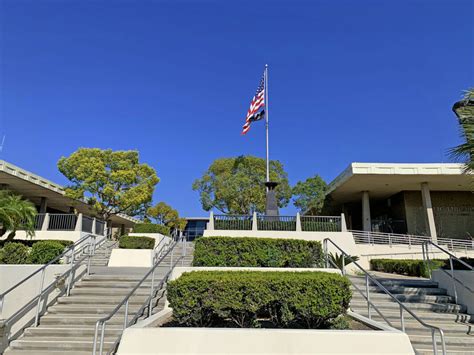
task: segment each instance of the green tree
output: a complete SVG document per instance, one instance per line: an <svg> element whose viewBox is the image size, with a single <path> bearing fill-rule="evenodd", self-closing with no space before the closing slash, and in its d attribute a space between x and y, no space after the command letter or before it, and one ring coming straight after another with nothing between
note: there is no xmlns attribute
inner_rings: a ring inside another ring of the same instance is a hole
<svg viewBox="0 0 474 355"><path fill-rule="evenodd" d="M201 178L194 181L193 186L193 190L200 192L200 199L203 209L208 211L214 208L224 213L237 214L249 214L255 211L261 213L265 212L266 194L265 186L266 164L264 159L252 156L240 156L235 158L223 158L215 160ZM291 197L291 189L288 182L287 174L279 161L270 161L270 180L280 183L276 188L276 196L279 207L285 207L288 203Z"/></svg>
<svg viewBox="0 0 474 355"><path fill-rule="evenodd" d="M465 172L470 173L474 172L474 88L467 90L462 100L455 103L453 107L453 110L457 116L460 127L461 137L464 142L450 151L452 156L458 161L462 161L465 165Z"/></svg>
<svg viewBox="0 0 474 355"><path fill-rule="evenodd" d="M165 225L170 228L183 229L185 228L187 222L184 218L180 218L178 211L173 208L169 205L164 202L160 202L155 205L147 209L146 215L151 218L155 220L159 224Z"/></svg>
<svg viewBox="0 0 474 355"><path fill-rule="evenodd" d="M27 235L31 236L34 235L35 218L37 214L34 204L27 200L23 200L21 196L13 193L7 190L0 190L0 237L8 233L6 240L10 241L14 238L18 229L26 230Z"/></svg>
<svg viewBox="0 0 474 355"><path fill-rule="evenodd" d="M293 205L297 208L302 212L315 215L320 213L323 207L324 202L325 198L325 194L327 190L327 183L318 175L309 178L304 181L299 181L293 188Z"/></svg>
<svg viewBox="0 0 474 355"><path fill-rule="evenodd" d="M151 201L155 186L160 181L154 169L146 164L139 162L139 151L113 151L109 149L103 150L96 148L80 148L68 157L62 157L58 162L59 171L70 180L71 184L66 190L66 194L70 197L78 199L85 199L92 205L99 216L107 221L112 215L123 213L133 216L141 214Z"/></svg>

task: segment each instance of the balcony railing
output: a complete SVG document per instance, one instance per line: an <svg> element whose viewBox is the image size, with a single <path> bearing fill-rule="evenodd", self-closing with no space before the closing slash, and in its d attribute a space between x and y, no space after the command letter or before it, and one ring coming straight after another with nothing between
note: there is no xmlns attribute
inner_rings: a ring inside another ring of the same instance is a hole
<svg viewBox="0 0 474 355"><path fill-rule="evenodd" d="M62 214L44 213L40 213L35 216L34 229L36 230L51 231L80 231L88 233L93 233L97 235L104 235L105 231L105 222L91 217L80 214L77 215L73 214Z"/></svg>
<svg viewBox="0 0 474 355"><path fill-rule="evenodd" d="M295 216L285 216L249 215L215 215L211 212L210 222L207 229L224 230L239 230L282 231L305 232L337 232L346 231L345 223L342 223L343 219L343 215L339 216L301 216L298 214Z"/></svg>

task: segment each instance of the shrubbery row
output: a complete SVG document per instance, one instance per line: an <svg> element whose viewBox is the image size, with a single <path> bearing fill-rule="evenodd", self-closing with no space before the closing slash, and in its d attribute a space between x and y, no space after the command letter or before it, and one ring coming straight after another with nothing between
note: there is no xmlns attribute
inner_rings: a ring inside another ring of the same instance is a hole
<svg viewBox="0 0 474 355"><path fill-rule="evenodd" d="M409 259L372 259L370 262L371 266L371 270L404 275L422 277L429 277L429 273L428 266L423 260ZM438 269L444 265L444 260L435 260L430 261L431 265L431 269Z"/></svg>
<svg viewBox="0 0 474 355"><path fill-rule="evenodd" d="M119 248L128 249L152 249L154 248L155 240L154 238L142 236L122 236L119 240Z"/></svg>
<svg viewBox="0 0 474 355"><path fill-rule="evenodd" d="M166 226L157 224L149 223L140 223L135 225L133 229L134 233L159 233L168 236L170 235L170 228Z"/></svg>
<svg viewBox="0 0 474 355"><path fill-rule="evenodd" d="M17 242L12 242L4 243L3 249L0 249L0 264L44 264L48 263L60 255L65 250L65 245L61 241L49 240L43 240L32 243L32 247L28 248L25 243Z"/></svg>
<svg viewBox="0 0 474 355"><path fill-rule="evenodd" d="M224 271L196 271L189 273L185 273L177 279L168 283L167 288L167 294L174 317L178 323L184 326L211 327L231 323L235 326L242 327L259 327L262 321L269 323L274 327L319 328L329 328L339 315L345 314L352 296L349 281L344 277L338 274L322 272L304 272Z"/></svg>
<svg viewBox="0 0 474 355"><path fill-rule="evenodd" d="M195 243L193 266L248 267L317 267L322 265L323 259L321 243L316 241L312 241L284 239L239 237L207 237L198 239Z"/></svg>

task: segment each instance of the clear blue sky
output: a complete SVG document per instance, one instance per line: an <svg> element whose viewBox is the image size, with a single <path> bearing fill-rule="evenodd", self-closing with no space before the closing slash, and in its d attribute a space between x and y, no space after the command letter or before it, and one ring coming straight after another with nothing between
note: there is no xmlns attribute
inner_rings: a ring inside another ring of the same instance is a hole
<svg viewBox="0 0 474 355"><path fill-rule="evenodd" d="M139 149L141 160L155 167L161 180L155 192L155 202L163 200L178 208L183 215L205 215L191 186L215 158L249 154L265 157L264 124L258 121L244 138L240 134L246 111L258 84L265 63L270 64L271 157L283 162L292 183L318 173L329 182L351 162L447 162L447 148L459 143L457 127L451 107L465 89L473 85L473 0L337 1L164 1L2 0L1 5L1 71L0 134L8 135L1 158L59 183L67 183L56 167L57 160L82 146L118 149Z"/></svg>

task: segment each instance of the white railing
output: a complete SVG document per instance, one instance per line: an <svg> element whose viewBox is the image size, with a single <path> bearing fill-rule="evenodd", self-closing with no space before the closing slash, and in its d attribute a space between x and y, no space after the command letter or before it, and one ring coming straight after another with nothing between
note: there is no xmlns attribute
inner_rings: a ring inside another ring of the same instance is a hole
<svg viewBox="0 0 474 355"><path fill-rule="evenodd" d="M40 213L35 216L34 230L53 231L80 231L100 235L104 235L105 229L105 222L101 220L84 215L81 213L77 214L68 214Z"/></svg>
<svg viewBox="0 0 474 355"><path fill-rule="evenodd" d="M433 240L428 236L424 236L403 234L387 233L363 231L351 230L354 240L358 244L369 244L373 245L377 244L382 245L406 245L410 246L415 245L421 245L427 242L431 242ZM437 244L446 246L450 250L474 250L474 241L470 240L461 239L437 238Z"/></svg>

